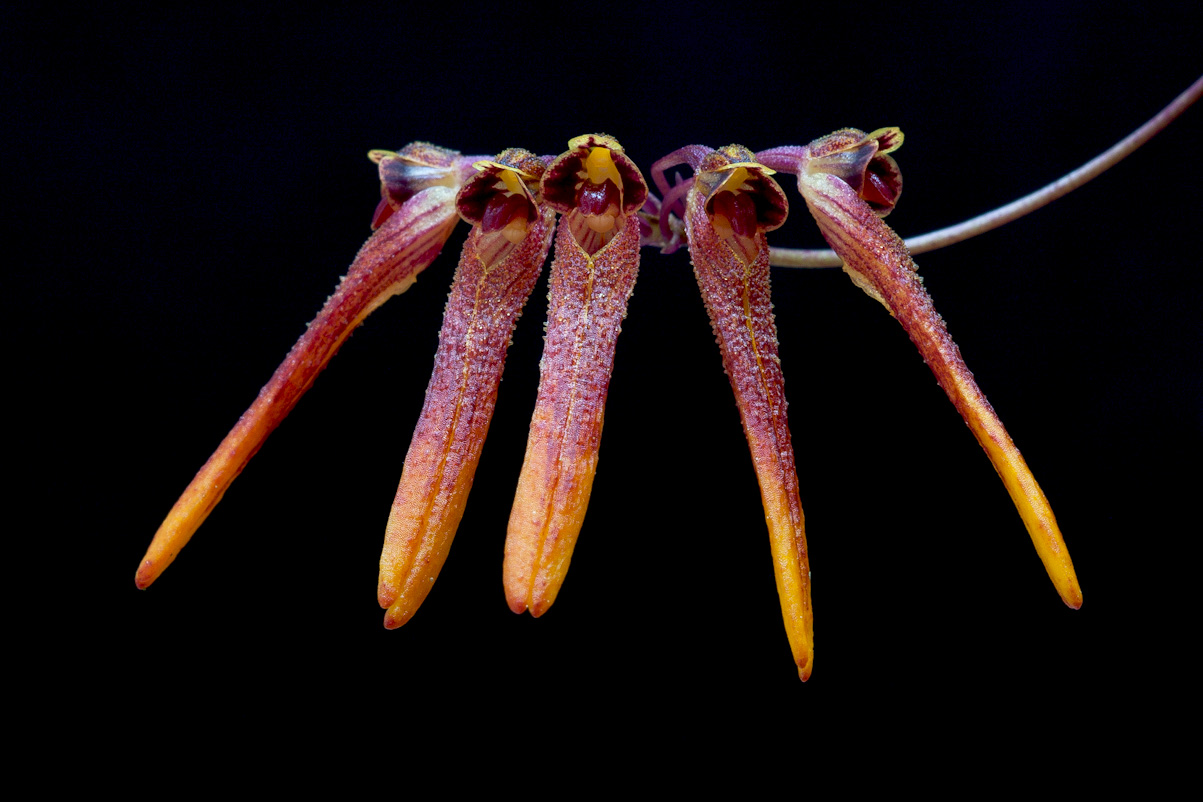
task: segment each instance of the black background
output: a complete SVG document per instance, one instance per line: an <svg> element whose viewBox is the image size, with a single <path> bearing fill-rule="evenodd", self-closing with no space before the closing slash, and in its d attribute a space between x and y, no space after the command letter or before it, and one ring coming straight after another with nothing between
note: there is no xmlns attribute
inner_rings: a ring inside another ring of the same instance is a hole
<svg viewBox="0 0 1203 802"><path fill-rule="evenodd" d="M1080 612L1061 605L999 480L897 324L837 271L774 270L774 292L813 575L817 664L810 682L798 683L780 620L758 492L735 406L684 251L665 258L648 249L619 346L593 500L563 593L542 620L509 613L499 583L503 540L537 385L545 284L538 286L515 335L495 416L459 535L434 591L410 625L387 633L373 596L382 531L423 394L462 229L415 286L364 324L254 461L173 566L148 592L135 591L132 573L162 517L318 309L365 238L378 193L367 151L421 139L483 155L511 146L558 154L572 136L599 130L616 136L641 168L684 144L800 145L842 126L903 128L904 197L889 222L905 237L957 222L1034 190L1097 154L1154 114L1200 74L1199 29L1174 10L1152 14L1042 3L969 14L960 3L886 16L756 5L737 12L568 7L548 19L450 4L418 11L58 12L31 6L8 16L5 185L15 258L6 270L16 412L11 443L20 471L10 508L21 512L12 562L25 666L81 719L103 714L156 729L173 722L222 721L239 733L357 731L384 742L437 719L504 729L511 748L553 740L562 722L639 722L642 732L727 733L762 716L818 734L853 721L881 734L917 718L958 733L1029 719L1057 740L1177 702L1198 607L1191 593L1203 411L1200 371L1199 108L1101 179L1028 219L918 261L937 307L1055 508L1085 592ZM821 239L791 186L792 217L773 244L818 247Z"/></svg>

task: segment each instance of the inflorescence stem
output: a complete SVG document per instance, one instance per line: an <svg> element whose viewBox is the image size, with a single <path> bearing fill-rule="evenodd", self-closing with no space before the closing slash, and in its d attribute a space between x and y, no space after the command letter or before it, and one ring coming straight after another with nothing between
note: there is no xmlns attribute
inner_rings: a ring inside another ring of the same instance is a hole
<svg viewBox="0 0 1203 802"><path fill-rule="evenodd" d="M1090 181L1135 151L1164 128L1203 95L1203 77L1201 77L1156 115L1127 137L1086 164L1025 197L959 224L905 240L905 244L912 256L945 247L981 234L1015 220L1052 202ZM770 265L785 267L816 268L840 267L842 262L832 250L770 248Z"/></svg>

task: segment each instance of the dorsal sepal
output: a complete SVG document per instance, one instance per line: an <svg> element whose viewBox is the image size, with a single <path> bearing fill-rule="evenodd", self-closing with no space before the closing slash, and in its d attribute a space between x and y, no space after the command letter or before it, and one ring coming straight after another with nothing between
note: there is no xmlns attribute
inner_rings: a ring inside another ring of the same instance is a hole
<svg viewBox="0 0 1203 802"><path fill-rule="evenodd" d="M397 152L380 149L369 150L368 158L378 165L381 187L381 200L373 216L372 229L376 229L408 200L422 190L436 186L458 188L463 180L461 152L418 141L411 143Z"/></svg>
<svg viewBox="0 0 1203 802"><path fill-rule="evenodd" d="M870 134L852 128L842 129L812 142L807 148L806 171L811 174L822 173L833 175L846 183L881 217L886 217L896 204L902 191L902 177L896 162L887 154L899 148L905 138L897 127L878 128Z"/></svg>

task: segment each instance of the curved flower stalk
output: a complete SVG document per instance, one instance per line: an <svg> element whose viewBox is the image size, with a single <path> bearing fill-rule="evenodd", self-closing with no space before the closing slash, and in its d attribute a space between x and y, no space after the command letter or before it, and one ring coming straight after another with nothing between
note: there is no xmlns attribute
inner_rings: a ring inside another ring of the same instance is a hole
<svg viewBox="0 0 1203 802"><path fill-rule="evenodd" d="M378 601L386 609L385 626L394 629L409 620L425 598L444 563L462 515L491 419L511 334L547 256L555 226L555 212L540 197L539 184L546 164L529 152L511 148L492 160L475 163L479 172L465 183L456 201L460 215L474 227L465 244L446 308L433 372L390 515L380 562Z"/></svg>
<svg viewBox="0 0 1203 802"><path fill-rule="evenodd" d="M1081 606L1082 594L1068 551L1046 498L997 415L977 385L935 308L901 239L881 219L893 209L901 190L901 177L894 159L888 155L902 144L902 133L896 128L883 128L867 134L855 129L843 129L800 148L781 148L756 154L762 162L797 176L799 189L824 236L840 259L853 282L885 307L899 321L995 467L1020 514L1045 567L1063 601L1074 610Z"/></svg>
<svg viewBox="0 0 1203 802"><path fill-rule="evenodd" d="M639 269L640 226L636 214L648 198L648 189L637 167L626 157L617 141L604 135L587 135L570 140L568 151L554 160L541 180L546 205L562 214L550 279L549 303L539 391L506 540L503 573L507 603L516 614L528 610L537 618L553 604L566 575L575 543L582 527L597 466L606 397L613 368L616 342Z"/></svg>
<svg viewBox="0 0 1203 802"><path fill-rule="evenodd" d="M1058 199L1091 181L1133 153L1166 127L1203 95L1203 77L1200 77L1156 115L1119 142L1080 167L1022 198L952 226L904 239L904 245L912 256L942 248L972 238L1018 219ZM770 253L770 263L775 266L811 268L841 267L842 261L833 250L773 248Z"/></svg>
<svg viewBox="0 0 1203 802"><path fill-rule="evenodd" d="M374 150L368 156L379 165L382 198L373 220L374 232L357 255L345 277L242 417L181 495L158 530L134 577L139 588L147 588L170 565L271 433L289 413L353 330L373 311L390 298L407 290L421 272L436 258L458 220L455 207L456 192L472 172L472 160L456 152L416 141L398 152Z"/></svg>
<svg viewBox="0 0 1203 802"><path fill-rule="evenodd" d="M737 402L759 483L769 531L776 583L789 643L801 678L806 681L813 667L813 615L810 593L810 573L796 468L786 413L786 402L770 296L769 251L765 233L783 225L789 209L784 193L750 151L736 144L717 151L693 145L667 157L653 166L653 175L666 200L660 210L662 225L684 196L684 219L692 264ZM663 174L666 169L685 161L696 171L692 179L671 189Z"/></svg>

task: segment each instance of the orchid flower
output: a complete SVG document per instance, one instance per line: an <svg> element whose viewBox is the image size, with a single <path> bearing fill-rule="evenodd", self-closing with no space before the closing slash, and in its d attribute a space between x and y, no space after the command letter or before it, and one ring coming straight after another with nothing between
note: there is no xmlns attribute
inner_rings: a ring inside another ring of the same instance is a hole
<svg viewBox="0 0 1203 802"><path fill-rule="evenodd" d="M374 149L368 156L379 165L382 197L373 219L374 233L360 251L343 280L248 409L182 494L160 527L137 570L136 585L146 589L171 564L266 439L292 409L353 330L374 310L393 296L404 292L438 255L456 223L455 195L473 170L472 161L455 152L417 141L396 153Z"/></svg>
<svg viewBox="0 0 1203 802"><path fill-rule="evenodd" d="M509 607L518 613L528 610L537 618L551 606L564 580L575 543L581 530L597 466L606 396L614 361L616 341L638 273L640 229L636 215L649 195L641 173L612 138L599 135L579 137L570 142L570 150L555 160L544 175L543 188L547 204L562 215L551 272L548 313L539 392L506 540L503 579Z"/></svg>
<svg viewBox="0 0 1203 802"><path fill-rule="evenodd" d="M769 250L765 233L782 226L789 210L785 194L751 152L735 144L716 152L699 146L679 150L652 166L655 181L668 200L660 210L662 224L681 203L681 192L670 189L664 174L670 167L686 162L696 171L693 179L677 186L686 189L683 215L694 270L736 399L759 481L770 537L775 579L791 648L801 679L808 679L813 661L813 617L810 594L810 570L790 431L787 424L785 395L769 289Z"/></svg>
<svg viewBox="0 0 1203 802"><path fill-rule="evenodd" d="M387 527L380 567L378 600L386 610L385 627L394 628L406 622L424 600L445 561L464 508L494 408L505 355L514 326L534 286L550 246L556 217L540 196L539 181L546 165L531 153L510 149L491 161L476 161L477 174L463 184L456 201L460 215L474 227L463 249L446 308L435 365L420 419L413 437Z"/></svg>

